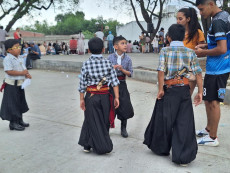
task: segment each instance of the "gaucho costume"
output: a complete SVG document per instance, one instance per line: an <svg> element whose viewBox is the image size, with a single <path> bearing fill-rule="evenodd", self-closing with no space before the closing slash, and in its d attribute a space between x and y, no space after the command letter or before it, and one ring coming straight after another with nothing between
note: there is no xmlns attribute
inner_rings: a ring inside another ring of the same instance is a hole
<svg viewBox="0 0 230 173"><path fill-rule="evenodd" d="M120 82L119 87L119 97L120 105L115 111L116 114L118 119L121 120L121 135L124 137L128 137L128 135L126 131L127 121L127 119L131 118L134 116L134 112L133 107L131 103L130 96L127 86L126 81L126 75L120 71L121 70L116 69L117 77L118 78ZM108 59L109 59L113 66L114 65L122 65L123 68L131 73L131 77L133 73L132 65L132 61L130 57L127 54L123 53L119 58L119 56L116 52L114 53L109 55ZM113 95L114 95L112 88L111 86L110 89L110 90Z"/></svg>
<svg viewBox="0 0 230 173"><path fill-rule="evenodd" d="M178 164L188 164L196 158L197 150L198 149L195 134L195 130L194 117L189 85L188 80L188 70L190 67L195 75L202 72L200 67L196 56L194 51L183 46L183 42L174 41L170 43L170 47L163 48L161 51L158 70L164 72L164 77L165 82L164 89L164 95L162 99L156 101L154 110L150 121L145 132L144 138L144 142L152 151L158 155L169 155L170 150L172 147L172 161Z"/></svg>
<svg viewBox="0 0 230 173"><path fill-rule="evenodd" d="M79 141L79 145L84 146L82 147L92 148L95 153L99 154L103 154L111 152L113 148L113 144L110 138L109 133L109 128L114 126L114 120L115 116L114 112L114 108L112 104L111 94L109 92L108 82L109 84L110 82L113 87L118 85L119 81L116 76L116 73L110 61L102 57L102 55L92 55L87 61L83 63L83 66L81 72L80 84L79 88L79 92L83 93L87 91L85 98L85 105L86 109L84 113L85 117L81 132ZM101 81L104 85L99 89L97 87Z"/></svg>
<svg viewBox="0 0 230 173"><path fill-rule="evenodd" d="M21 89L21 86L25 78L25 76L24 75L20 76L11 76L6 73L5 72L5 77L3 87L2 85L1 92L4 87L4 92L1 107L0 114L0 118L1 116L2 120L6 120L10 121L10 129L13 130L13 129L24 130L24 127L18 126L19 123L19 125L23 123L23 115L21 115L29 110L25 97L24 89ZM18 57L18 58L9 53L8 53L3 62L4 67L4 71L12 71L10 70L17 71L22 71L26 69L23 63L23 58Z"/></svg>

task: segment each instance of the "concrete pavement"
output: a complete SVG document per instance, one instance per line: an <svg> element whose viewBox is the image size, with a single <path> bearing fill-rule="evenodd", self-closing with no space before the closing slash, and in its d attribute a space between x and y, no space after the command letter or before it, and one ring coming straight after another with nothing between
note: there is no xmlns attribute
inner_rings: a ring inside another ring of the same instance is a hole
<svg viewBox="0 0 230 173"><path fill-rule="evenodd" d="M127 82L135 112L135 117L128 121L128 126L129 138L125 139L120 136L120 122L116 119L116 128L110 131L111 138L114 144L114 148L111 154L103 155L97 155L93 153L84 153L81 146L77 145L83 120L83 113L79 107L79 93L77 92L78 80L77 73L34 70L30 71L33 77L32 85L26 88L26 95L30 111L24 115L24 120L32 125L22 132L14 131L10 131L8 127L8 122L4 121L0 121L0 173L86 173L148 173L152 172L157 173L163 173L167 172L174 173L214 173L218 172L225 173L229 172L230 168L230 140L229 135L230 127L229 106L225 105L221 107L222 115L219 127L219 131L218 135L220 143L220 147L199 147L197 159L186 167L180 167L171 162L171 156L167 157L161 157L154 155L143 143L143 135L151 117L157 93L157 86L153 84L140 82L130 79ZM204 103L199 106L194 108L196 125L197 129L204 128L206 121L206 117ZM0 75L0 80L4 79L2 69ZM3 96L0 92L0 100Z"/></svg>

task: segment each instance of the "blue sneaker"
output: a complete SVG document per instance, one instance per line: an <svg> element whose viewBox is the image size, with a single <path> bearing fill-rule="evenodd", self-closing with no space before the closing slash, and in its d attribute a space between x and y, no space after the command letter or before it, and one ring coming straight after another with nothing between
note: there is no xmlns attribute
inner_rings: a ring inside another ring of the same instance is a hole
<svg viewBox="0 0 230 173"><path fill-rule="evenodd" d="M207 135L197 140L197 143L198 145L211 146L215 147L219 145L219 143L217 137L214 141L212 138L211 139L209 135Z"/></svg>
<svg viewBox="0 0 230 173"><path fill-rule="evenodd" d="M210 134L209 133L206 129L205 129L201 129L203 130L197 130L196 133L197 138L198 137L202 137Z"/></svg>

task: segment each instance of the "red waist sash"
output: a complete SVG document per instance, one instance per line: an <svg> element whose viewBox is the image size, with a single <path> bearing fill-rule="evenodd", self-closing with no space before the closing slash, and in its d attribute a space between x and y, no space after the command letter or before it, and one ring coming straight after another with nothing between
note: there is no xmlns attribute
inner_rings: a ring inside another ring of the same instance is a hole
<svg viewBox="0 0 230 173"><path fill-rule="evenodd" d="M117 77L119 81L122 80L126 80L126 76L117 76Z"/></svg>
<svg viewBox="0 0 230 173"><path fill-rule="evenodd" d="M87 87L87 92L93 94L109 94L110 104L110 113L109 118L110 124L110 128L114 128L115 126L114 122L115 118L115 112L113 104L113 97L111 93L110 94L108 85L103 85L100 90L97 90L97 85L92 85Z"/></svg>

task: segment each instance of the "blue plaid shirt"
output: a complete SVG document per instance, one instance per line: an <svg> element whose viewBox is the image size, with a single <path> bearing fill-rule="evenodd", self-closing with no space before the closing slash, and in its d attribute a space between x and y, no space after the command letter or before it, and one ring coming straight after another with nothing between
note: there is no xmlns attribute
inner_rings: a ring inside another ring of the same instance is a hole
<svg viewBox="0 0 230 173"><path fill-rule="evenodd" d="M130 57L126 54L124 52L124 54L121 59L121 64L124 70L125 69L127 72L128 70L131 74L131 76L128 77L131 77L132 76L133 72L132 61ZM112 65L116 65L118 64L117 62L117 58L118 58L116 54L117 53L112 53L114 54L110 54L108 57L108 58L112 64ZM125 74L119 70L117 68L116 70L117 76L124 76Z"/></svg>
<svg viewBox="0 0 230 173"><path fill-rule="evenodd" d="M165 80L168 80L174 78L178 71L182 70L184 67L188 70L186 72L181 75L185 76L187 78L189 78L190 75L189 75L188 71L192 71L194 75L198 74L202 72L202 69L200 68L198 60L196 55L194 51L191 49L184 47L184 46L183 42L179 41L172 41L169 47L165 47L161 49L159 60L159 65L157 70L160 71L164 71L165 76Z"/></svg>

